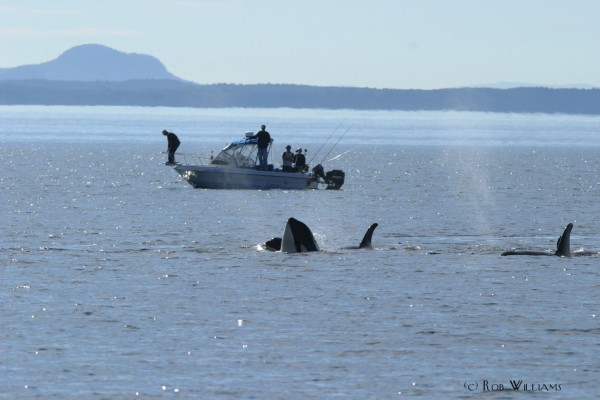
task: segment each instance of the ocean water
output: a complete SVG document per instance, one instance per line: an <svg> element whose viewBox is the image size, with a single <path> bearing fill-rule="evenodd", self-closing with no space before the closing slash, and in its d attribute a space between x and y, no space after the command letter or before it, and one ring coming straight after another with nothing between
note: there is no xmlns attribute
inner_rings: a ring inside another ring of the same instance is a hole
<svg viewBox="0 0 600 400"><path fill-rule="evenodd" d="M0 399L156 399L161 398L268 399L521 398L596 399L600 394L600 254L600 117L436 112L229 109L219 110L117 107L0 107L0 202L3 224L0 246ZM277 157L286 144L308 148L308 160L346 171L346 184L341 191L251 191L194 189L164 164L166 143L161 129L175 131L183 142L178 152L209 154L264 123L274 138ZM281 234L287 218L295 217L310 226L323 251L317 253L285 254L260 251L258 244ZM572 250L593 255L576 257L500 257L501 251L513 248L551 250L568 222L573 222ZM373 237L374 250L343 250L359 243L368 225L380 223Z"/></svg>

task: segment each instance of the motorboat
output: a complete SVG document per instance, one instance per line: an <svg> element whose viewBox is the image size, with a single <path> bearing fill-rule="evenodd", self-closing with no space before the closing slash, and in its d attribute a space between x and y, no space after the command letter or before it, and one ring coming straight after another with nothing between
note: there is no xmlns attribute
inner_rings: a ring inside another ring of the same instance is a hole
<svg viewBox="0 0 600 400"><path fill-rule="evenodd" d="M246 132L244 138L232 142L220 151L216 156L204 157L188 154L178 154L178 158L183 158L185 162L175 164L174 169L190 184L195 188L218 189L282 189L291 190L314 189L340 189L344 183L345 173L341 170L333 170L325 172L321 164L316 165L313 169L307 168L301 171L288 172L269 164L266 169L259 166L257 160L258 146L258 140L250 138L254 132ZM270 152L273 141L267 150Z"/></svg>

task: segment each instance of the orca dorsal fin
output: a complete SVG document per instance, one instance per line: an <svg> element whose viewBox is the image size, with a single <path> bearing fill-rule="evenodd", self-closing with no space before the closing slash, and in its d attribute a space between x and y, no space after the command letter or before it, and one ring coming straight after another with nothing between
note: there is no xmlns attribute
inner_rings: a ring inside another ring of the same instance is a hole
<svg viewBox="0 0 600 400"><path fill-rule="evenodd" d="M557 247L555 253L555 255L562 257L571 257L570 248L570 236L573 225L572 223L569 223L565 229L562 235L558 238L557 243Z"/></svg>
<svg viewBox="0 0 600 400"><path fill-rule="evenodd" d="M368 229L365 234L359 246L359 248L371 248L372 246L372 236L374 231L377 227L378 225L377 223L373 223Z"/></svg>

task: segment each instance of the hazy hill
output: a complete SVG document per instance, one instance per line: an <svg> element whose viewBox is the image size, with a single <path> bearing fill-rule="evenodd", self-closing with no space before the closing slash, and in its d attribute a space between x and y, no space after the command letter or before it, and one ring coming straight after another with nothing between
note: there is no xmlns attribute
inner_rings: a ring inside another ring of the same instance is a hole
<svg viewBox="0 0 600 400"><path fill-rule="evenodd" d="M94 44L86 44L71 48L55 59L44 63L7 68L0 68L0 80L29 80L34 79L68 81L123 81L135 79L179 79L168 72L162 63L154 57L147 55L121 52L105 46Z"/></svg>
<svg viewBox="0 0 600 400"><path fill-rule="evenodd" d="M565 89L531 88L499 89L475 88L428 90L405 90L308 86L296 85L234 85L230 84L202 85L176 80L132 80L124 82L83 82L28 80L0 81L0 104L5 105L117 105L156 106L212 108L238 107L275 108L279 107L302 108L384 110L441 110L533 113L600 114L600 89Z"/></svg>

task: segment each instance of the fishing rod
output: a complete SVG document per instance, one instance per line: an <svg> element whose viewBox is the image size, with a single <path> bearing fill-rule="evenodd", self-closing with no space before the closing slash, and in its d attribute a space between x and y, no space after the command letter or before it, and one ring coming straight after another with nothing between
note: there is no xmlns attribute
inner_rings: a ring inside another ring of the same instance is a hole
<svg viewBox="0 0 600 400"><path fill-rule="evenodd" d="M329 136L326 140L319 148L315 153L311 159L308 164L310 165L314 159L324 146L331 138L335 133L340 128L344 121L341 121L335 129Z"/></svg>
<svg viewBox="0 0 600 400"><path fill-rule="evenodd" d="M347 133L353 126L354 125L350 125L340 137L332 147L323 159L324 160L320 163L323 164L329 155L333 150L335 147ZM338 157L334 157L332 160L336 158ZM341 157L341 154L340 155Z"/></svg>
<svg viewBox="0 0 600 400"><path fill-rule="evenodd" d="M348 153L352 151L352 149L350 149L346 151L337 155L334 157L328 160L324 161L325 162L323 163L328 162L335 160Z"/></svg>

